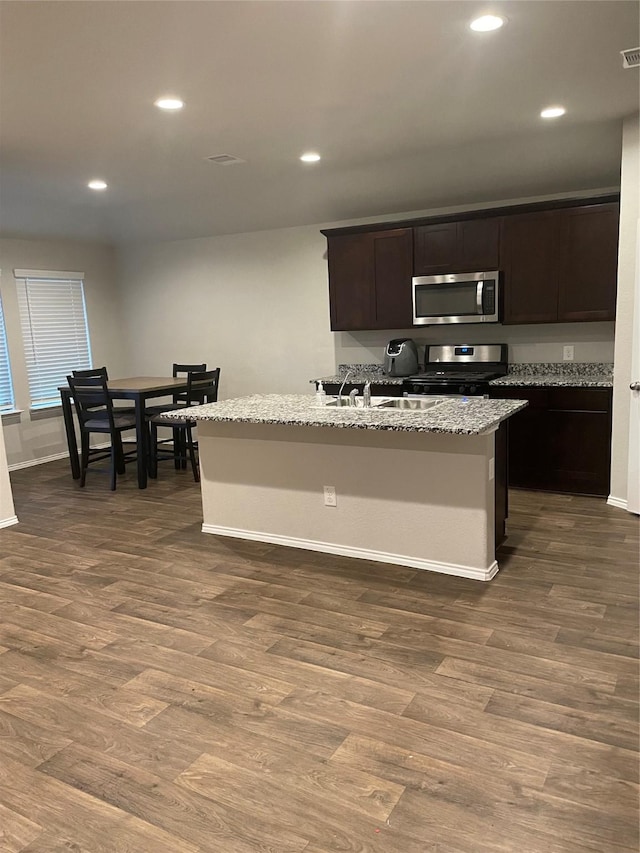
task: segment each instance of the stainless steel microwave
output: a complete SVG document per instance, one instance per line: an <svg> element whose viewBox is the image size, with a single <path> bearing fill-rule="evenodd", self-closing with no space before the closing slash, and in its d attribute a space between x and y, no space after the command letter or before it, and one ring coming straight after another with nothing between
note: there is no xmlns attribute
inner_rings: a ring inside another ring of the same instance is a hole
<svg viewBox="0 0 640 853"><path fill-rule="evenodd" d="M499 271L470 273L448 274L414 277L412 281L413 315L413 325L422 325L464 323L499 323Z"/></svg>

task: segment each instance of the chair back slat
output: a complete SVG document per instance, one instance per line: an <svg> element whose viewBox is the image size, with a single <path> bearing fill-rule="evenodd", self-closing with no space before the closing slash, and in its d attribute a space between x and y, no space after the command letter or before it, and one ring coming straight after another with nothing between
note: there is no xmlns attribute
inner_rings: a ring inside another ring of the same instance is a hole
<svg viewBox="0 0 640 853"><path fill-rule="evenodd" d="M81 425L97 418L107 418L112 429L114 429L113 403L108 392L107 381L103 374L95 376L77 377L68 376L67 379Z"/></svg>
<svg viewBox="0 0 640 853"><path fill-rule="evenodd" d="M172 374L175 379L182 376L188 377L189 374L193 372L203 372L207 370L207 366L206 363L196 364L187 364L173 363L173 369ZM180 404L188 404L187 390L173 395L173 403L177 405Z"/></svg>
<svg viewBox="0 0 640 853"><path fill-rule="evenodd" d="M187 405L198 405L217 401L220 372L220 368L216 368L212 370L198 371L189 372L188 376Z"/></svg>

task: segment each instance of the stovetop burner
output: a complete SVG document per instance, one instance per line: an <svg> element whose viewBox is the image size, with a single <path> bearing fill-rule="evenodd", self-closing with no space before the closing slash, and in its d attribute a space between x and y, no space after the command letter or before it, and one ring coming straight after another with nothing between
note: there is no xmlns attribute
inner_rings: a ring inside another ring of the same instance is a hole
<svg viewBox="0 0 640 853"><path fill-rule="evenodd" d="M447 370L430 370L425 372L411 376L411 380L438 382L456 381L477 382L488 381L502 374L498 371L485 371L481 372L475 371Z"/></svg>

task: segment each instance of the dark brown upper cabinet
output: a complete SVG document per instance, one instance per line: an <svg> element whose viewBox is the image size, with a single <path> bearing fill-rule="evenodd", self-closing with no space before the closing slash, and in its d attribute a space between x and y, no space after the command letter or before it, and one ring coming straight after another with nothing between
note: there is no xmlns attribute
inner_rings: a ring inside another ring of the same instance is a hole
<svg viewBox="0 0 640 853"><path fill-rule="evenodd" d="M413 254L412 230L408 228L328 236L328 252L331 329L348 331L378 329L409 328L412 324L411 285Z"/></svg>
<svg viewBox="0 0 640 853"><path fill-rule="evenodd" d="M499 262L500 230L500 217L471 219L454 222L435 223L414 228L414 276L454 272L472 272L497 269Z"/></svg>
<svg viewBox="0 0 640 853"><path fill-rule="evenodd" d="M387 223L378 223L323 230L328 242L331 330L408 329L412 327L411 276L500 270L501 274L505 324L531 324L615 319L619 198L614 194L596 199L567 199L460 213L453 222L451 216Z"/></svg>
<svg viewBox="0 0 640 853"><path fill-rule="evenodd" d="M558 244L555 210L504 217L501 247L501 267L503 274L504 311L503 322L512 324L537 323L551 323L557 321L558 285L557 260Z"/></svg>
<svg viewBox="0 0 640 853"><path fill-rule="evenodd" d="M504 274L504 324L514 324L609 320L615 320L619 205L614 203L572 207L504 217L501 247L501 264Z"/></svg>
<svg viewBox="0 0 640 853"><path fill-rule="evenodd" d="M615 318L616 300L618 235L619 223L619 206L614 203L559 211L561 246L559 272L558 321L587 321L610 320Z"/></svg>

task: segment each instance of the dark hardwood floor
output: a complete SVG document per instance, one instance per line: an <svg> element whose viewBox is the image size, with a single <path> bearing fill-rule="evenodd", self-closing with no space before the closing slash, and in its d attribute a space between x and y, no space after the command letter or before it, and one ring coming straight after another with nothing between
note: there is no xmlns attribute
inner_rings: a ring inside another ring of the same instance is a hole
<svg viewBox="0 0 640 853"><path fill-rule="evenodd" d="M200 493L190 474L165 468L143 493L130 472L111 494L106 479L90 473L86 490L77 488L63 460L12 474L19 525L0 531L0 847L3 853L134 851L138 853L328 853L336 850L363 853L612 853L638 850L638 519L597 499L513 491L507 541L499 553L500 574L488 583L201 534Z"/></svg>

